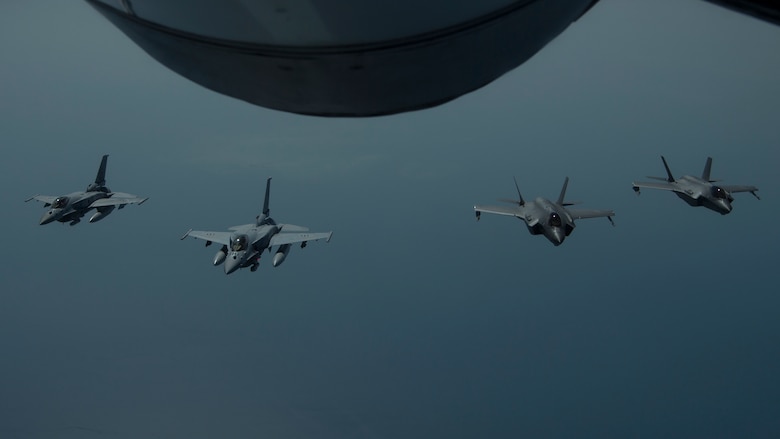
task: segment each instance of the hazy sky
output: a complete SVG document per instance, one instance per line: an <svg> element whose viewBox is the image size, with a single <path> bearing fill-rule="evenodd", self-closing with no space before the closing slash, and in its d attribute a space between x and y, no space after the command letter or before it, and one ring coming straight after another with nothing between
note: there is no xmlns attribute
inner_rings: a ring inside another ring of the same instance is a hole
<svg viewBox="0 0 780 439"><path fill-rule="evenodd" d="M559 437L772 438L780 436L780 304L775 273L779 258L780 28L697 0L604 0L530 61L481 90L434 109L374 119L323 119L265 110L203 89L157 64L84 2L5 0L0 4L0 196L6 247L0 265L0 436L4 438L474 438ZM229 276L210 263L216 249L193 239L177 239L189 228L218 230L252 221L260 210L265 177L274 176L270 212L277 220L334 232L333 241L293 249L283 266L273 269L267 255L256 273L243 270ZM604 219L584 220L560 248L530 234L518 219L486 215L476 223L472 205L514 195L513 174L526 197L556 197L565 176L571 177L568 198L593 208L614 208L615 228ZM93 179L102 154L110 154L106 181L111 189L151 197L143 206L131 206L96 224L38 226L42 205L22 201L35 194L57 195L84 189ZM714 157L713 178L760 187L761 201L740 193L730 216L690 207L669 193L631 191L631 180L664 173L658 155L665 154L674 173L700 175L707 155Z"/></svg>

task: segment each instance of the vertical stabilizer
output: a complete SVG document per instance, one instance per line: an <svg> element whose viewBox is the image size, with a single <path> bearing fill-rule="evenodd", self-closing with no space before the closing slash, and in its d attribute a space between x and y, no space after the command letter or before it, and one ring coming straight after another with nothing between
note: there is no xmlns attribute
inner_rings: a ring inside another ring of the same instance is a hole
<svg viewBox="0 0 780 439"><path fill-rule="evenodd" d="M513 175L514 184L515 184L518 196L518 202L521 206L525 204L524 200L520 192L518 183L517 182L515 177Z"/></svg>
<svg viewBox="0 0 780 439"><path fill-rule="evenodd" d="M263 208L262 213L264 215L267 217L269 213L269 203L270 187L271 177L267 178L267 183L265 193Z"/></svg>
<svg viewBox="0 0 780 439"><path fill-rule="evenodd" d="M701 178L705 181L709 182L710 180L711 167L712 163L712 159L711 157L707 157L707 158L704 170Z"/></svg>
<svg viewBox="0 0 780 439"><path fill-rule="evenodd" d="M558 199L557 202L558 205L563 205L564 203L564 199L568 184L569 180L569 177L566 177L561 191Z"/></svg>
<svg viewBox="0 0 780 439"><path fill-rule="evenodd" d="M664 157L662 155L661 158L668 176L667 181L670 182L674 182L675 180L672 174Z"/></svg>
<svg viewBox="0 0 780 439"><path fill-rule="evenodd" d="M103 155L99 169L97 175L95 179L95 184L99 186L105 186L106 182L105 177L108 155Z"/></svg>

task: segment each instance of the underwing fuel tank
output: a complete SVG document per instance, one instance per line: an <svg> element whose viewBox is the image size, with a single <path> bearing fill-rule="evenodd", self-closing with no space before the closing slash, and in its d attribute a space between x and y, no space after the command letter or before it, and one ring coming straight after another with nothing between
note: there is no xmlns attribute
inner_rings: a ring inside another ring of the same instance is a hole
<svg viewBox="0 0 780 439"><path fill-rule="evenodd" d="M289 253L291 246L290 244L283 244L276 252L272 261L272 266L276 267L282 263L286 258Z"/></svg>
<svg viewBox="0 0 780 439"><path fill-rule="evenodd" d="M300 114L343 117L375 116L422 109L439 105L486 85L529 59L599 0L475 0L456 2L449 0L261 0L201 0L194 2L179 0L85 0L149 55L165 66L192 81L214 91L264 107Z"/></svg>
<svg viewBox="0 0 780 439"><path fill-rule="evenodd" d="M97 209L97 212L90 217L89 222L92 223L96 222L104 218L110 214L115 208L115 206L105 206L107 207L102 207Z"/></svg>
<svg viewBox="0 0 780 439"><path fill-rule="evenodd" d="M215 255L215 256L213 260L213 266L217 266L221 264L225 261L226 257L227 250L226 246L223 246Z"/></svg>

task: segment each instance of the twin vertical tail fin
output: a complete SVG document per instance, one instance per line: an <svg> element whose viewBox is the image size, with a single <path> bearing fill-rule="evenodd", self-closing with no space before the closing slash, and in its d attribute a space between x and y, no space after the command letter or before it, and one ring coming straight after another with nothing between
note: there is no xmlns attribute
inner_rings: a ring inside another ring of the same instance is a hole
<svg viewBox="0 0 780 439"><path fill-rule="evenodd" d="M664 157L662 155L661 158L668 176L667 181L670 182L674 182L675 180L672 174Z"/></svg>
<svg viewBox="0 0 780 439"><path fill-rule="evenodd" d="M711 182L710 175L711 171L712 159L711 157L707 157L706 163L702 175L702 180L709 182Z"/></svg>
<svg viewBox="0 0 780 439"><path fill-rule="evenodd" d="M515 177L513 175L513 178L516 189L518 196L518 204L522 206L523 204L524 206L525 202L520 192L518 183L517 182Z"/></svg>
<svg viewBox="0 0 780 439"><path fill-rule="evenodd" d="M564 200L569 180L569 177L566 177L561 191L557 201L558 206L559 205L564 205Z"/></svg>

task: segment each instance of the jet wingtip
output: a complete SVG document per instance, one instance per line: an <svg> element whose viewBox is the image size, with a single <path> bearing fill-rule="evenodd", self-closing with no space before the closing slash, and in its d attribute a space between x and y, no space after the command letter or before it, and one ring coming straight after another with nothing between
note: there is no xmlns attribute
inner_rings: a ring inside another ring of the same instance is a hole
<svg viewBox="0 0 780 439"><path fill-rule="evenodd" d="M189 235L193 230L192 228L188 230L180 239L180 240L184 240L185 238L189 236Z"/></svg>

